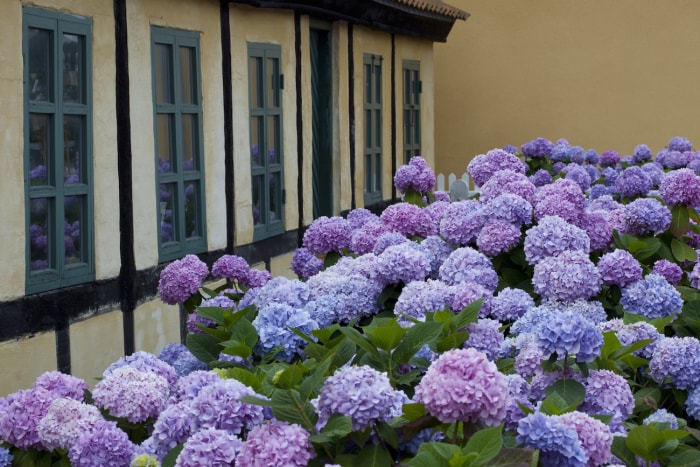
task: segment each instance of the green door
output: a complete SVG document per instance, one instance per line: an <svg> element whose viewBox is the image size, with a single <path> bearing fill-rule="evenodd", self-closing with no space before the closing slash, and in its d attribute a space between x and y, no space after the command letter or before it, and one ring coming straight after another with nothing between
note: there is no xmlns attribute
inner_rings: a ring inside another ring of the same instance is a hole
<svg viewBox="0 0 700 467"><path fill-rule="evenodd" d="M312 165L313 181L313 218L323 216L333 217L333 187L332 142L331 138L332 124L332 75L331 36L328 30L311 28L310 34L311 75L312 95L312 127L313 135L312 139L313 157Z"/></svg>

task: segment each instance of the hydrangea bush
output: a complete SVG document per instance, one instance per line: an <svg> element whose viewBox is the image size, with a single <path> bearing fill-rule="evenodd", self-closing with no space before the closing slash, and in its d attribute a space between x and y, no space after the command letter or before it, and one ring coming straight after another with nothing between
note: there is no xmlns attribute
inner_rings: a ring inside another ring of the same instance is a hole
<svg viewBox="0 0 700 467"><path fill-rule="evenodd" d="M700 269L696 248L700 247L700 175L700 159L687 138L675 137L655 156L647 145L637 145L629 156L613 150L602 152L540 137L518 147L508 146L474 157L467 168L478 189L470 199L450 202L448 193L435 192L435 174L420 156L398 169L394 182L402 197L379 214L356 208L343 217L319 218L309 226L290 266L299 279L288 279L250 268L243 257L223 255L210 268L193 254L170 264L162 271L159 290L163 302L182 305L188 313L186 342L168 345L158 356L139 351L110 365L90 392L87 382L53 371L39 377L34 387L0 398L0 465L194 466L199 465L536 466L697 465L700 451ZM225 282L214 290L202 286L208 277Z"/></svg>

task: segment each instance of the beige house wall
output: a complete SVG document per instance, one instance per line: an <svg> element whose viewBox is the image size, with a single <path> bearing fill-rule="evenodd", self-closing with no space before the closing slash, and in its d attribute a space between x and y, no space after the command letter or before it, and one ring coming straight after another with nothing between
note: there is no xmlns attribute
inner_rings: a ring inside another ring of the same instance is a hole
<svg viewBox="0 0 700 467"><path fill-rule="evenodd" d="M570 143L602 152L611 149L630 155L636 145L644 142L656 153L674 136L684 136L700 144L700 120L697 104L700 100L700 88L698 84L700 36L697 20L700 16L700 1L686 0L661 3L649 0L588 1L560 0L451 0L451 4L471 13L469 20L456 22L447 42L435 44L436 82L436 171L463 173L470 157L509 143L516 146L540 136L554 140L565 137Z"/></svg>

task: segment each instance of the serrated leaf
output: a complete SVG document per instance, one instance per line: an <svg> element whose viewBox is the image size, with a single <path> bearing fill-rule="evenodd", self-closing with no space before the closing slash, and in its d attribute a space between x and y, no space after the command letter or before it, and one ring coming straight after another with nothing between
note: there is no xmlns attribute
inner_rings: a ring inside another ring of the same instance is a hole
<svg viewBox="0 0 700 467"><path fill-rule="evenodd" d="M352 418L338 414L334 414L329 419L319 434L310 436L309 439L314 443L321 444L331 442L346 436L352 431Z"/></svg>
<svg viewBox="0 0 700 467"><path fill-rule="evenodd" d="M700 450L696 449L689 449L689 450L671 457L668 464L668 467L700 467Z"/></svg>
<svg viewBox="0 0 700 467"><path fill-rule="evenodd" d="M692 262L697 260L697 253L695 249L684 243L675 238L671 240L671 250L675 259L680 262Z"/></svg>
<svg viewBox="0 0 700 467"><path fill-rule="evenodd" d="M218 360L218 357L221 349L217 340L208 334L188 334L186 338L186 345L190 352L201 361L207 363Z"/></svg>
<svg viewBox="0 0 700 467"><path fill-rule="evenodd" d="M377 318L372 321L371 325L364 328L365 335L368 335L371 342L375 347L389 352L398 346L408 329L401 327L397 322L396 318L387 319Z"/></svg>
<svg viewBox="0 0 700 467"><path fill-rule="evenodd" d="M631 429L628 433L626 443L627 447L635 454L648 461L653 461L658 460L662 457L660 451L667 442L675 439L679 439L689 435L688 431L680 430L666 430L660 431L651 425L639 425Z"/></svg>
<svg viewBox="0 0 700 467"><path fill-rule="evenodd" d="M442 339L437 343L437 349L439 353L445 352L445 351L457 348L461 348L464 343L469 337L469 333L465 331L461 331L457 332L454 332Z"/></svg>
<svg viewBox="0 0 700 467"><path fill-rule="evenodd" d="M394 360L399 363L407 363L423 346L433 344L442 333L443 324L436 322L424 322L416 324L408 329L402 340L393 352L392 356Z"/></svg>
<svg viewBox="0 0 700 467"><path fill-rule="evenodd" d="M503 426L499 425L494 427L486 428L478 431L471 436L461 453L465 454L476 453L476 458L472 461L471 465L475 467L479 466L488 465L489 461L495 457L502 448L503 440L502 436Z"/></svg>
<svg viewBox="0 0 700 467"><path fill-rule="evenodd" d="M375 429L381 438L390 446L395 449L398 447L398 437L395 429L390 425L386 422L380 422L375 423Z"/></svg>
<svg viewBox="0 0 700 467"><path fill-rule="evenodd" d="M450 326L452 330L460 330L477 321L479 312L481 309L484 299L480 298L472 302L468 305L458 314L452 317Z"/></svg>
<svg viewBox="0 0 700 467"><path fill-rule="evenodd" d="M378 360L381 360L381 357L376 347L375 347L361 334L356 329L349 327L343 327L339 330L357 345Z"/></svg>
<svg viewBox="0 0 700 467"><path fill-rule="evenodd" d="M639 467L635 454L627 445L626 438L619 436L614 436L611 451L614 456L623 461L624 465L628 467Z"/></svg>

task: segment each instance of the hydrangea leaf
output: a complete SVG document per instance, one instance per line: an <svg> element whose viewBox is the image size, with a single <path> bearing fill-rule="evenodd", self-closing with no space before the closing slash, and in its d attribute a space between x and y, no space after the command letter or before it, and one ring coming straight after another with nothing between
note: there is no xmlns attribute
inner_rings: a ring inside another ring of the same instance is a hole
<svg viewBox="0 0 700 467"><path fill-rule="evenodd" d="M425 345L429 345L433 343L438 339L442 332L443 327L442 323L436 322L426 322L422 323L418 323L408 329L402 340L396 348L392 356L399 363L406 363Z"/></svg>
<svg viewBox="0 0 700 467"><path fill-rule="evenodd" d="M525 448L502 448L496 456L489 461L488 466L491 467L536 467L539 463L539 451Z"/></svg>
<svg viewBox="0 0 700 467"><path fill-rule="evenodd" d="M648 461L660 460L664 455L668 456L671 452L667 452L673 443L667 446L667 443L690 435L686 430L664 430L660 431L651 425L639 425L630 430L627 437L626 444L633 453Z"/></svg>
<svg viewBox="0 0 700 467"><path fill-rule="evenodd" d="M397 347L408 330L400 326L395 318L388 319L386 318L375 318L370 325L366 326L363 330L368 337L373 345L378 348L389 352Z"/></svg>
<svg viewBox="0 0 700 467"><path fill-rule="evenodd" d="M402 462L406 465L413 467L433 467L437 465L445 465L447 460L458 454L460 450L458 446L452 444L436 442L425 443L420 446L417 455L408 461Z"/></svg>
<svg viewBox="0 0 700 467"><path fill-rule="evenodd" d="M187 347L198 359L206 363L218 360L218 358L220 351L220 347L218 341L213 337L207 334L188 334L186 340Z"/></svg>
<svg viewBox="0 0 700 467"><path fill-rule="evenodd" d="M684 204L676 204L671 208L672 218L671 225L669 229L670 232L674 237L679 238L688 232L690 223L689 220L689 210Z"/></svg>
<svg viewBox="0 0 700 467"><path fill-rule="evenodd" d="M698 465L698 459L700 459L700 450L696 449L689 449L689 450L671 457L668 466L671 467L693 467Z"/></svg>
<svg viewBox="0 0 700 467"><path fill-rule="evenodd" d="M671 249L676 260L680 262L691 261L697 261L697 251L685 243L684 243L674 238L671 241Z"/></svg>
<svg viewBox="0 0 700 467"><path fill-rule="evenodd" d="M213 321L218 325L225 326L224 312L223 308L214 306L198 307L196 312L200 317L207 318Z"/></svg>
<svg viewBox="0 0 700 467"><path fill-rule="evenodd" d="M163 459L161 463L161 467L174 467L176 462L177 458L183 449L184 445L183 444L179 444L172 448L168 453Z"/></svg>
<svg viewBox="0 0 700 467"><path fill-rule="evenodd" d="M476 322L484 300L482 297L468 304L460 313L451 318L450 328L453 330L459 330L464 328L470 324Z"/></svg>
<svg viewBox="0 0 700 467"><path fill-rule="evenodd" d="M486 465L490 465L489 463L498 453L501 449L503 444L502 432L503 430L503 425L499 425L493 427L482 429L472 435L462 451L463 454L477 453L476 457L470 464L475 467Z"/></svg>
<svg viewBox="0 0 700 467"><path fill-rule="evenodd" d="M551 414L557 415L575 410L585 399L585 389L582 384L572 379L565 378L557 381L548 387L544 392L548 395L542 403L543 408L546 405L548 409L552 410Z"/></svg>
<svg viewBox="0 0 700 467"><path fill-rule="evenodd" d="M631 467L639 467L635 454L627 445L625 437L619 436L615 436L613 440L611 451L613 455L622 461L626 466Z"/></svg>
<svg viewBox="0 0 700 467"><path fill-rule="evenodd" d="M345 436L349 434L352 430L352 421L350 417L338 414L334 414L328 420L319 434L310 436L309 440L315 443L327 443Z"/></svg>

